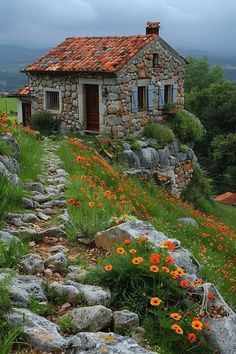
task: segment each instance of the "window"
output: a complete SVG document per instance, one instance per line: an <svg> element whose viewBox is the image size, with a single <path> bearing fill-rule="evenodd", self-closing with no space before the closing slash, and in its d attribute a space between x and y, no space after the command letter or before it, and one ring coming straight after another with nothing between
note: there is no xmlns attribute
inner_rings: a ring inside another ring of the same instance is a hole
<svg viewBox="0 0 236 354"><path fill-rule="evenodd" d="M153 56L153 66L154 68L158 67L159 63L159 55L156 53L154 53Z"/></svg>
<svg viewBox="0 0 236 354"><path fill-rule="evenodd" d="M59 91L57 91L45 90L45 108L48 110L59 111L60 109L60 100Z"/></svg>
<svg viewBox="0 0 236 354"><path fill-rule="evenodd" d="M164 88L164 104L172 103L173 101L173 85L165 85Z"/></svg>
<svg viewBox="0 0 236 354"><path fill-rule="evenodd" d="M139 86L138 89L138 111L141 111L146 110L146 87L144 86Z"/></svg>

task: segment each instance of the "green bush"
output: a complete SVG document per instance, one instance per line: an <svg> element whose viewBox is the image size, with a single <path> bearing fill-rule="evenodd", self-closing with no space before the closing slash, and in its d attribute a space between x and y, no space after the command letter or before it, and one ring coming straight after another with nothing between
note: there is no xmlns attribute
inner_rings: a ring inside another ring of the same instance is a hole
<svg viewBox="0 0 236 354"><path fill-rule="evenodd" d="M30 126L35 130L37 130L44 135L49 135L53 133L56 129L57 128L57 124L51 113L46 111L40 111L32 115L30 122Z"/></svg>
<svg viewBox="0 0 236 354"><path fill-rule="evenodd" d="M178 111L174 117L170 120L169 124L178 138L182 143L187 143L195 141L198 141L202 139L204 135L204 129L201 123L198 118L197 118L192 114L186 111Z"/></svg>
<svg viewBox="0 0 236 354"><path fill-rule="evenodd" d="M147 124L144 129L144 135L149 138L153 138L157 139L159 144L162 146L163 146L174 141L175 136L171 128L160 124L158 123L149 123L151 124Z"/></svg>

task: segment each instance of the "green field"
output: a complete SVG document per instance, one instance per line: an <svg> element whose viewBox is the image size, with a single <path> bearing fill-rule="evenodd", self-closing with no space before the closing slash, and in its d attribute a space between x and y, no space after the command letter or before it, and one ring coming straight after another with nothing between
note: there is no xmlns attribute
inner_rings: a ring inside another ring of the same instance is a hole
<svg viewBox="0 0 236 354"><path fill-rule="evenodd" d="M17 107L16 98L12 98L0 97L0 116L2 112L6 112L9 118L10 117L16 117L17 115Z"/></svg>

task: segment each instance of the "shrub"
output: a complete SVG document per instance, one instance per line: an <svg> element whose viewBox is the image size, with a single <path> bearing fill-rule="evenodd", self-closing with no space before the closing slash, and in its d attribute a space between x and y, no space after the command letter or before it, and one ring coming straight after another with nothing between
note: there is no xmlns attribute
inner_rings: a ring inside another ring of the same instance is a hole
<svg viewBox="0 0 236 354"><path fill-rule="evenodd" d="M20 242L13 241L8 244L2 241L0 241L0 252L1 256L0 261L0 267L3 268L9 268L14 266L17 264L21 257L27 253L27 248L24 243Z"/></svg>
<svg viewBox="0 0 236 354"><path fill-rule="evenodd" d="M204 134L204 129L199 119L197 118L192 114L186 111L178 111L174 117L170 120L169 124L172 129L182 143L190 143L188 142L198 141L202 139Z"/></svg>
<svg viewBox="0 0 236 354"><path fill-rule="evenodd" d="M69 334L73 334L76 333L76 327L72 321L71 317L68 315L64 315L66 316L61 317L58 322L60 328L62 332Z"/></svg>
<svg viewBox="0 0 236 354"><path fill-rule="evenodd" d="M30 122L30 126L35 130L41 131L40 132L44 135L49 135L57 128L57 124L53 117L53 116L50 112L44 111L40 111L32 115Z"/></svg>
<svg viewBox="0 0 236 354"><path fill-rule="evenodd" d="M149 138L153 138L157 139L158 143L163 146L169 143L173 142L173 141L175 137L173 131L169 127L162 125L158 123L151 123L147 125L146 125L144 129L144 135Z"/></svg>
<svg viewBox="0 0 236 354"><path fill-rule="evenodd" d="M194 318L199 315L198 305L193 302L188 295L189 287L195 287L197 284L190 283L185 279L185 275L182 268L176 268L173 260L169 255L164 248L173 249L173 244L170 240L163 244L163 247L156 250L152 244L144 237L140 237L137 241L124 240L123 246L116 248L116 252L101 262L101 268L93 270L87 276L86 281L105 286L108 284L112 292L111 305L116 308L124 308L136 312L139 316L141 321L141 325L148 320L153 322L156 326L149 326L148 335L152 337L154 345L158 344L164 353L185 353L197 347L199 348L193 353L208 353L205 343L205 339L202 331L194 331L192 324ZM194 344L189 338L188 333L195 332L196 340ZM199 326L203 326L202 322L198 320ZM166 338L168 338L168 349L167 347Z"/></svg>

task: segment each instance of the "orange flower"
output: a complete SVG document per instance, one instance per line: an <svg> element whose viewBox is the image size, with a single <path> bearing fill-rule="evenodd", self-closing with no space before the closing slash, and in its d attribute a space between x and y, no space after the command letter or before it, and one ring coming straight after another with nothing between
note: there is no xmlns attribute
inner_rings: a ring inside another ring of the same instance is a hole
<svg viewBox="0 0 236 354"><path fill-rule="evenodd" d="M77 207L80 207L81 206L81 202L79 201L77 201L76 204Z"/></svg>
<svg viewBox="0 0 236 354"><path fill-rule="evenodd" d="M180 320L182 317L180 314L176 313L172 313L171 315L170 313L170 317L176 320Z"/></svg>
<svg viewBox="0 0 236 354"><path fill-rule="evenodd" d="M74 205L75 203L75 199L74 198L70 198L68 201L69 206L70 205Z"/></svg>
<svg viewBox="0 0 236 354"><path fill-rule="evenodd" d="M102 203L98 203L97 206L97 208L102 208L103 206L103 204Z"/></svg>
<svg viewBox="0 0 236 354"><path fill-rule="evenodd" d="M91 201L91 202L88 203L88 206L91 208L93 208L95 203Z"/></svg>
<svg viewBox="0 0 236 354"><path fill-rule="evenodd" d="M203 280L202 279L198 279L197 281L197 285L200 286L203 284Z"/></svg>
<svg viewBox="0 0 236 354"><path fill-rule="evenodd" d="M189 283L187 279L183 279L185 280L180 281L179 285L183 288L184 288L188 287Z"/></svg>
<svg viewBox="0 0 236 354"><path fill-rule="evenodd" d="M177 272L179 276L183 276L185 273L183 269L181 268L177 268L176 271Z"/></svg>
<svg viewBox="0 0 236 354"><path fill-rule="evenodd" d="M74 174L72 178L74 179L72 180L77 180L79 178L75 175Z"/></svg>
<svg viewBox="0 0 236 354"><path fill-rule="evenodd" d="M121 254L125 254L127 252L123 249L125 248L120 247L116 249L117 253Z"/></svg>
<svg viewBox="0 0 236 354"><path fill-rule="evenodd" d="M208 323L206 322L203 323L204 328L207 328L205 329L210 330L210 327Z"/></svg>
<svg viewBox="0 0 236 354"><path fill-rule="evenodd" d="M165 262L170 265L172 265L174 263L174 259L172 257L168 256L165 258Z"/></svg>
<svg viewBox="0 0 236 354"><path fill-rule="evenodd" d="M85 192L85 190L82 186L80 189L81 192Z"/></svg>
<svg viewBox="0 0 236 354"><path fill-rule="evenodd" d="M179 276L178 272L176 271L171 271L171 273L170 273L173 279L177 279Z"/></svg>
<svg viewBox="0 0 236 354"><path fill-rule="evenodd" d="M107 265L103 268L107 271L111 271L113 267L111 266L113 265L109 264Z"/></svg>
<svg viewBox="0 0 236 354"><path fill-rule="evenodd" d="M183 330L179 325L178 328L175 329L175 332L178 334L182 335L183 334Z"/></svg>
<svg viewBox="0 0 236 354"><path fill-rule="evenodd" d="M122 211L121 215L123 216L121 217L125 217L127 215L125 211Z"/></svg>
<svg viewBox="0 0 236 354"><path fill-rule="evenodd" d="M214 298L214 294L210 292L208 292L207 296L209 300L210 300Z"/></svg>
<svg viewBox="0 0 236 354"><path fill-rule="evenodd" d="M136 254L137 252L137 250L135 249L131 249L129 250L130 254Z"/></svg>
<svg viewBox="0 0 236 354"><path fill-rule="evenodd" d="M159 254L155 253L153 253L149 256L151 257L149 258L151 263L158 264L160 263L160 258Z"/></svg>
<svg viewBox="0 0 236 354"><path fill-rule="evenodd" d="M192 342L196 342L197 338L197 336L193 333L189 333L187 336L190 341Z"/></svg>
<svg viewBox="0 0 236 354"><path fill-rule="evenodd" d="M167 247L170 251L174 251L175 247L173 242L169 240L168 241L162 242L159 244L162 246Z"/></svg>
<svg viewBox="0 0 236 354"><path fill-rule="evenodd" d="M203 326L202 322L198 321L200 320L194 319L192 322L191 327L192 325L192 328L198 331L201 331Z"/></svg>
<svg viewBox="0 0 236 354"><path fill-rule="evenodd" d="M125 196L124 195L120 195L119 199L122 200L126 199L125 198Z"/></svg>
<svg viewBox="0 0 236 354"><path fill-rule="evenodd" d="M132 259L132 263L136 265L141 264L139 263L143 262L144 259L141 257L136 257Z"/></svg>
<svg viewBox="0 0 236 354"><path fill-rule="evenodd" d="M127 239L126 239L122 242L127 246L131 244L131 240Z"/></svg>
<svg viewBox="0 0 236 354"><path fill-rule="evenodd" d="M151 265L150 267L150 271L155 272L159 272L159 267L155 266L156 265Z"/></svg>
<svg viewBox="0 0 236 354"><path fill-rule="evenodd" d="M157 297L154 297L150 299L150 304L153 306L159 306L162 300L161 299Z"/></svg>
<svg viewBox="0 0 236 354"><path fill-rule="evenodd" d="M171 272L170 271L168 267L164 266L162 266L162 270L167 273Z"/></svg>
<svg viewBox="0 0 236 354"><path fill-rule="evenodd" d="M100 185L104 187L106 184L106 182L102 180L100 181Z"/></svg>

